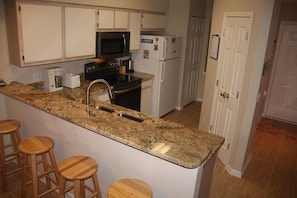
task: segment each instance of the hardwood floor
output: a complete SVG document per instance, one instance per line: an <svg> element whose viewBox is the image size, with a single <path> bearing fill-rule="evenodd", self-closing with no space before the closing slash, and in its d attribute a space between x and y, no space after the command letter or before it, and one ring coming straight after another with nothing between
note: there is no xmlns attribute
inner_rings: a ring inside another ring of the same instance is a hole
<svg viewBox="0 0 297 198"><path fill-rule="evenodd" d="M210 198L240 198L245 197L258 198L297 198L297 125L290 124L265 118L263 118L260 122L258 126L253 145L253 156L250 164L245 174L241 179L229 175L221 161L217 159L217 163L211 189ZM199 121L199 114L202 103L194 102L186 106L181 112L175 111L165 116L164 118L173 121L186 125L188 127L192 127L197 128Z"/></svg>
<svg viewBox="0 0 297 198"><path fill-rule="evenodd" d="M297 125L293 125L263 118L259 124L253 145L253 158L243 178L241 179L231 176L224 168L223 164L218 159L216 167L210 195L211 198L240 198L244 197L259 198L297 198ZM193 102L187 106L181 111L174 111L165 116L163 118L183 124L188 127L198 128L201 107L201 103L197 102ZM20 198L20 181L21 177L19 173L9 177L9 192L3 193L1 184L0 186L0 198ZM57 194L50 194L45 198L56 198Z"/></svg>

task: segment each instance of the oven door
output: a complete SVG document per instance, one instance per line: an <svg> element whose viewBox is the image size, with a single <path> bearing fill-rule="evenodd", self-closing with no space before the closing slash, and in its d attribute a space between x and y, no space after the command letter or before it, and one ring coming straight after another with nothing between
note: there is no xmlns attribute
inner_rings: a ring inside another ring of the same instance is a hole
<svg viewBox="0 0 297 198"><path fill-rule="evenodd" d="M114 96L113 103L117 105L121 106L138 111L140 111L141 92L141 81L140 83L136 83L132 86L130 86L127 88L118 88L120 87L115 88L114 92Z"/></svg>

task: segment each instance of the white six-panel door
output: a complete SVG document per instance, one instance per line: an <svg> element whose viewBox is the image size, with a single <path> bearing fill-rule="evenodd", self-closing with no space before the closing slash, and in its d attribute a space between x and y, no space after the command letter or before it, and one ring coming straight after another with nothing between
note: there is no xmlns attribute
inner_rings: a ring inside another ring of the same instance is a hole
<svg viewBox="0 0 297 198"><path fill-rule="evenodd" d="M252 13L234 14L229 14L224 15L223 29L220 46L218 62L217 85L215 90L215 94L212 111L212 117L210 131L215 134L225 137L225 141L219 152L219 157L225 165L227 163L229 155L229 151L234 133L235 125L236 125L238 108L240 101L240 97L244 76L247 58L252 21Z"/></svg>
<svg viewBox="0 0 297 198"><path fill-rule="evenodd" d="M183 104L185 105L191 102L196 100L197 96L198 86L199 74L199 70L202 59L203 35L204 37L204 25L205 23L203 18L191 17L190 22L189 32L187 45L188 47L186 58L184 81L185 86L183 90L184 91L183 96Z"/></svg>
<svg viewBox="0 0 297 198"><path fill-rule="evenodd" d="M274 71L272 75L273 80L271 84L270 94L268 100L268 104L266 114L270 117L290 122L297 123L297 22L285 22L282 23L278 40L278 46L275 60L274 61Z"/></svg>

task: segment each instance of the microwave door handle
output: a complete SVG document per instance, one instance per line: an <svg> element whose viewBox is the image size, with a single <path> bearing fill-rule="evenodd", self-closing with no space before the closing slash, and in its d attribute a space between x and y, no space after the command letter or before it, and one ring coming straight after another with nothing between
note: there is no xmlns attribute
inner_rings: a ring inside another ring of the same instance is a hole
<svg viewBox="0 0 297 198"><path fill-rule="evenodd" d="M123 40L124 45L123 52L126 52L127 42L125 35L126 34L122 34Z"/></svg>

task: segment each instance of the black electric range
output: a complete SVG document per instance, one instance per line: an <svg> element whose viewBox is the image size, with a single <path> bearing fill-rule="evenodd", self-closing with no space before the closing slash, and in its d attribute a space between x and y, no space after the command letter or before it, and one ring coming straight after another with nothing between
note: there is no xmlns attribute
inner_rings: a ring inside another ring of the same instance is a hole
<svg viewBox="0 0 297 198"><path fill-rule="evenodd" d="M117 71L119 71L119 67L116 61L110 61L102 63L97 63L93 62L85 64L85 80L89 80L91 81L97 79L104 79L113 87L113 91L115 96L113 103L128 108L135 110L140 111L141 89L141 78L136 77L128 74L121 74Z"/></svg>

